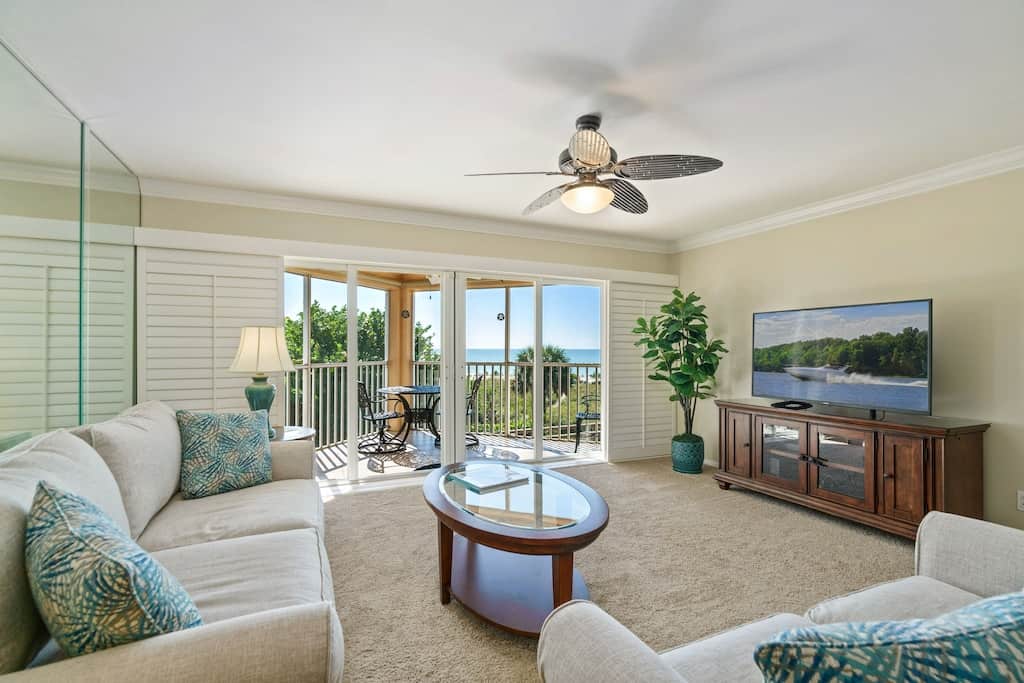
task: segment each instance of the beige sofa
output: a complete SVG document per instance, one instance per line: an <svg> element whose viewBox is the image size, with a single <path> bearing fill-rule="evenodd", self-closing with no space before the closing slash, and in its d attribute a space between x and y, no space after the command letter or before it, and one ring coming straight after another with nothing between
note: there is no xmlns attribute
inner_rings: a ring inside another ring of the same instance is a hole
<svg viewBox="0 0 1024 683"><path fill-rule="evenodd" d="M313 468L312 442L272 443L273 482L200 499L184 500L178 491L181 458L180 439L173 410L157 402L136 406L115 420L69 431L49 432L0 455L0 631L0 671L4 681L198 681L202 680L291 681L341 681L343 660L342 630L334 607L331 573L323 543L323 509ZM31 599L23 562L24 519L40 478L85 497L99 506L183 583L201 613L205 625L73 658L65 658L48 636Z"/></svg>
<svg viewBox="0 0 1024 683"><path fill-rule="evenodd" d="M1024 531L934 511L923 520L917 538L914 576L873 586L851 594L826 600L803 614L779 614L657 654L621 624L592 603L584 601L569 602L553 612L544 623L538 646L538 665L542 679L548 683L612 683L642 681L654 683L759 682L763 680L752 656L756 645L787 629L827 623L931 618L992 596L1024 589Z"/></svg>

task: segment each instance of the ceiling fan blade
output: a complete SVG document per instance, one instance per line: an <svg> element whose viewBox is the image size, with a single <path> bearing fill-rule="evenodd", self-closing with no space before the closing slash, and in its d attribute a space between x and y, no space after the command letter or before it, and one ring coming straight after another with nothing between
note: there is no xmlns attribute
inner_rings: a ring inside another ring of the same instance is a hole
<svg viewBox="0 0 1024 683"><path fill-rule="evenodd" d="M565 173L561 171L531 171L527 172L499 172L475 173L463 174L467 177L490 176L521 175L545 175L549 176L556 175L575 175L570 173Z"/></svg>
<svg viewBox="0 0 1024 683"><path fill-rule="evenodd" d="M615 208L633 214L645 214L648 210L648 202L642 193L631 183L622 179L616 178L604 182L606 186L614 192L614 198L610 205Z"/></svg>
<svg viewBox="0 0 1024 683"><path fill-rule="evenodd" d="M559 198L572 183L564 184L547 191L532 202L523 210L522 215L529 215L547 206Z"/></svg>
<svg viewBox="0 0 1024 683"><path fill-rule="evenodd" d="M722 166L723 162L715 158L690 155L645 155L628 158L619 163L611 169L617 176L634 180L648 180L665 179L689 176L716 170Z"/></svg>

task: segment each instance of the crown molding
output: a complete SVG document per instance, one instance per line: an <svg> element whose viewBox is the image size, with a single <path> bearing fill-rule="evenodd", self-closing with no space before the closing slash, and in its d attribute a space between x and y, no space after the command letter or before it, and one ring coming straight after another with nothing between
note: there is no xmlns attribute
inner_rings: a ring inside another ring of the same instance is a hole
<svg viewBox="0 0 1024 683"><path fill-rule="evenodd" d="M31 163L0 160L0 179L61 187L78 188L81 181L79 168L70 169ZM85 176L88 190L99 190L132 194L138 194L138 186L135 176L128 174L87 168Z"/></svg>
<svg viewBox="0 0 1024 683"><path fill-rule="evenodd" d="M78 169L70 169L31 163L0 160L0 179L23 182L69 187L78 187L80 182L80 173Z"/></svg>
<svg viewBox="0 0 1024 683"><path fill-rule="evenodd" d="M998 152L939 167L925 172L856 192L733 225L718 228L680 238L674 244L676 253L764 232L815 219L935 190L949 186L1007 172L1024 167L1024 144Z"/></svg>
<svg viewBox="0 0 1024 683"><path fill-rule="evenodd" d="M140 177L143 196L203 202L384 222L507 236L667 254L673 245L671 241L603 234L548 224L538 225L423 210L406 209L326 199L267 193L198 184L160 178Z"/></svg>

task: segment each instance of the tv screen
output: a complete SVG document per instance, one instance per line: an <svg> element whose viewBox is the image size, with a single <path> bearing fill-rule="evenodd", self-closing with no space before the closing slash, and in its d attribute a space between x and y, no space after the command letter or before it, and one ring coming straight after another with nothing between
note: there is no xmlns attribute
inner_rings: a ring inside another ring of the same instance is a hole
<svg viewBox="0 0 1024 683"><path fill-rule="evenodd" d="M754 396L818 402L851 407L930 414L931 408L931 299L899 302L759 313L754 313L752 392Z"/></svg>

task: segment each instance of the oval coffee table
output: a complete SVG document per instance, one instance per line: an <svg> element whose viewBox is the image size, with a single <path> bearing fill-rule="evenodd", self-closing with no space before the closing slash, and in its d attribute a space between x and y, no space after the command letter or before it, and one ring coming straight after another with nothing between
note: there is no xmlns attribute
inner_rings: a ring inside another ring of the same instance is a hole
<svg viewBox="0 0 1024 683"><path fill-rule="evenodd" d="M566 475L541 467L519 463L487 461L472 461L443 467L427 476L423 486L424 499L437 516L440 596L441 604L449 604L452 595L467 609L489 623L519 635L537 636L545 618L554 608L572 599L587 599L590 594L579 571L573 568L573 553L591 544L608 524L608 508L602 497L588 486ZM486 479L504 480L496 490L479 493L458 479L465 475L479 483Z"/></svg>

